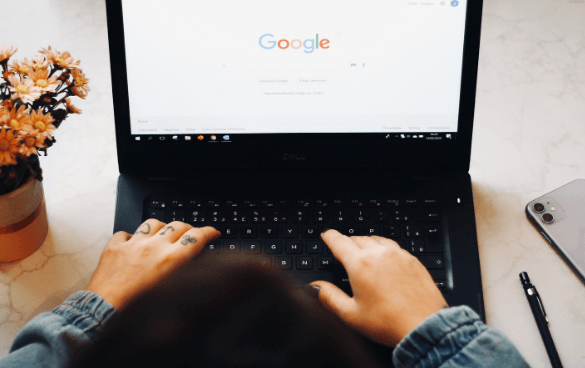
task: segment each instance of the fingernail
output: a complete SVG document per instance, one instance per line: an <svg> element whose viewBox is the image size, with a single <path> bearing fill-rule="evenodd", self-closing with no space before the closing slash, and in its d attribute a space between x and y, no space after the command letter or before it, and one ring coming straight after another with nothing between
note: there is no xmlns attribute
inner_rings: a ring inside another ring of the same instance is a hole
<svg viewBox="0 0 585 368"><path fill-rule="evenodd" d="M320 290L320 287L313 285L311 285L312 287L318 291Z"/></svg>
<svg viewBox="0 0 585 368"><path fill-rule="evenodd" d="M327 231L332 229L325 227L321 232L321 234L325 233Z"/></svg>

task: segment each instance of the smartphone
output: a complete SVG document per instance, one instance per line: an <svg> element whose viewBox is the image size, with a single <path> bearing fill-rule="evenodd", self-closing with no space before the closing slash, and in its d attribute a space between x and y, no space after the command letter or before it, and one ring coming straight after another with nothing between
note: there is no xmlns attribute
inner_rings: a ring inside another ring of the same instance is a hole
<svg viewBox="0 0 585 368"><path fill-rule="evenodd" d="M577 179L547 194L528 203L525 209L526 214L528 218L585 284L585 179Z"/></svg>

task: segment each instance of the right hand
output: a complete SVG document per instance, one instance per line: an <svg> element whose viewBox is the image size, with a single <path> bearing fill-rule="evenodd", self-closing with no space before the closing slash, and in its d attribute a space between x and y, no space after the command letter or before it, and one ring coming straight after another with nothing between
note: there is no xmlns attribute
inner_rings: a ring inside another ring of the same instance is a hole
<svg viewBox="0 0 585 368"><path fill-rule="evenodd" d="M426 318L448 306L443 296L426 269L419 260L392 240L376 236L357 236L347 237L334 230L329 230L321 234L322 239L329 247L336 258L342 263L348 274L353 294L352 298L336 286L326 281L316 281L311 284L320 288L319 299L324 306L335 314L350 327L374 341L385 345L394 347L412 330Z"/></svg>

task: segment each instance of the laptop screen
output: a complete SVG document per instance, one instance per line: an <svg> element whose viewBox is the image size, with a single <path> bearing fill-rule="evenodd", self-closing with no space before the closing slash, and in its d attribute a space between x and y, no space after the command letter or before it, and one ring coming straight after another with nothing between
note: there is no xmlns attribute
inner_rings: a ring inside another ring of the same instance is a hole
<svg viewBox="0 0 585 368"><path fill-rule="evenodd" d="M378 0L346 1L286 0L277 1L239 0L194 1L188 0L122 0L130 109L131 132L135 140L183 140L223 142L264 140L268 135L273 139L325 138L329 140L362 140L366 138L443 140L454 139L458 130L466 8L467 0Z"/></svg>

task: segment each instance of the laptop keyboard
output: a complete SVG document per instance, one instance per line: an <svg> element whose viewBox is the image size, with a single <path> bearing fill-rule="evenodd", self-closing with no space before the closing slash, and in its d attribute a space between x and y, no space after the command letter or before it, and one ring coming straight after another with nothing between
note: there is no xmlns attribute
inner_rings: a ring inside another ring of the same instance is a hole
<svg viewBox="0 0 585 368"><path fill-rule="evenodd" d="M334 229L347 236L376 235L392 239L419 259L429 272L440 289L445 289L444 248L440 206L437 200L432 198L405 198L355 199L331 198L284 200L231 200L180 198L166 198L159 196L147 197L143 220L153 218L166 223L181 221L196 227L213 226L223 234L219 239L207 245L203 252L247 253L263 253L271 255L270 261L273 266L293 273L295 278L304 283L320 280L330 281L351 294L348 277L341 263L336 260L329 249L320 238L321 231L327 228Z"/></svg>

